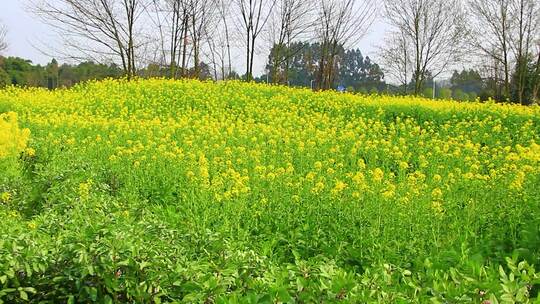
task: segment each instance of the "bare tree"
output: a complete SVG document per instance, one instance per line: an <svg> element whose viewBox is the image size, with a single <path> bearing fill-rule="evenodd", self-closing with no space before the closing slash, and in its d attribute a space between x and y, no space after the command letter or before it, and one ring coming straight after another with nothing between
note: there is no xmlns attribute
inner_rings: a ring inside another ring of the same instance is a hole
<svg viewBox="0 0 540 304"><path fill-rule="evenodd" d="M492 61L497 63L502 66L503 72L503 83L504 90L502 94L505 98L509 98L510 94L511 52L511 37L512 25L510 9L510 0L469 0L469 4L471 15L469 22L471 29L471 41L475 49L479 50L482 55L487 56L493 59Z"/></svg>
<svg viewBox="0 0 540 304"><path fill-rule="evenodd" d="M408 42L407 38L403 32L393 32L386 37L385 46L380 48L379 53L384 66L383 71L398 81L403 90L403 94L408 94L408 85L410 81L412 67L411 56L412 51Z"/></svg>
<svg viewBox="0 0 540 304"><path fill-rule="evenodd" d="M246 80L250 82L253 78L253 71L254 59L256 48L256 42L268 21L275 6L275 0L233 0L240 13L237 22L244 37L246 44Z"/></svg>
<svg viewBox="0 0 540 304"><path fill-rule="evenodd" d="M192 77L196 78L200 77L201 47L206 38L209 38L205 35L209 32L208 27L213 24L218 16L217 11L217 7L213 1L199 0L188 0L189 30L191 37L192 48L194 57L193 58L193 73Z"/></svg>
<svg viewBox="0 0 540 304"><path fill-rule="evenodd" d="M170 77L175 79L178 75L178 72L177 72L179 60L179 55L184 43L188 25L188 11L186 7L185 0L168 0L169 4L171 7L172 12L170 20L171 20L170 27ZM181 67L181 73L184 74L185 68L185 60L181 61L184 63Z"/></svg>
<svg viewBox="0 0 540 304"><path fill-rule="evenodd" d="M214 79L217 80L221 79L226 80L231 73L231 53L229 35L228 30L223 30L227 23L224 23L220 16L217 24L208 28L206 43L207 48L204 54L210 62L213 69Z"/></svg>
<svg viewBox="0 0 540 304"><path fill-rule="evenodd" d="M525 96L525 90L527 85L529 72L529 63L535 59L533 54L534 50L534 40L539 38L538 35L540 32L540 5L537 1L531 0L514 0L511 5L512 11L512 19L515 24L515 29L511 39L513 52L514 52L516 65L514 78L517 101L522 104L526 103Z"/></svg>
<svg viewBox="0 0 540 304"><path fill-rule="evenodd" d="M8 47L7 38L7 29L5 25L4 24L0 24L0 52L4 52Z"/></svg>
<svg viewBox="0 0 540 304"><path fill-rule="evenodd" d="M311 8L309 2L304 0L278 0L269 22L268 33L268 39L270 46L271 54L270 54L271 78L274 83L281 83L286 84L288 81L288 76L291 58L302 49L300 48L293 50L291 48L292 42L306 34L313 24L310 14Z"/></svg>
<svg viewBox="0 0 540 304"><path fill-rule="evenodd" d="M425 80L429 73L435 77L446 71L453 64L459 61L463 50L462 46L466 36L465 23L465 15L460 0L405 0L399 1L385 0L384 5L386 18L388 22L401 37L402 42L393 46L395 52L394 57L406 55L410 57L402 60L412 63L412 80L414 84L414 95L420 94ZM405 52L404 48L411 51Z"/></svg>
<svg viewBox="0 0 540 304"><path fill-rule="evenodd" d="M536 44L535 49L536 53L532 70L532 83L533 83L531 91L532 99L532 103L540 104L540 38L538 38L535 43Z"/></svg>
<svg viewBox="0 0 540 304"><path fill-rule="evenodd" d="M354 45L364 36L374 20L376 13L374 2L370 0L319 0L316 28L316 37L319 42L321 50L316 82L319 89L327 89L331 88L335 80L337 59L338 53L340 48L348 45Z"/></svg>
<svg viewBox="0 0 540 304"><path fill-rule="evenodd" d="M469 0L471 14L470 23L473 30L471 39L473 47L479 51L479 55L491 58L491 62L495 66L490 69L501 70L502 76L500 81L502 89L497 89L499 96L505 99L515 98L519 103L526 103L526 90L535 73L536 51L536 42L539 38L540 30L540 4L534 0ZM536 85L534 80L532 86L533 98Z"/></svg>
<svg viewBox="0 0 540 304"><path fill-rule="evenodd" d="M230 6L230 2L227 0L213 0L217 2L216 3L221 20L224 31L224 35L222 40L220 44L222 52L225 48L227 55L227 68L225 67L225 63L224 56L221 56L222 62L221 66L222 68L222 75L223 79L227 79L232 73L231 49L229 28Z"/></svg>
<svg viewBox="0 0 540 304"><path fill-rule="evenodd" d="M144 42L140 41L140 37L145 37L141 33L141 27L139 23L141 16L146 9L147 0L45 0L34 3L33 11L56 30L64 42L66 49L64 54L73 59L90 59L98 61L109 60L119 61L126 76L130 78L136 75L137 65L137 50Z"/></svg>
<svg viewBox="0 0 540 304"><path fill-rule="evenodd" d="M152 7L154 11L150 15L152 20L160 35L158 52L160 53L159 65L163 66L167 65L169 70L168 74L170 78L176 78L183 72L179 63L181 59L180 54L185 37L185 33L188 29L187 19L189 18L187 8L187 0L165 0L163 1L153 1Z"/></svg>

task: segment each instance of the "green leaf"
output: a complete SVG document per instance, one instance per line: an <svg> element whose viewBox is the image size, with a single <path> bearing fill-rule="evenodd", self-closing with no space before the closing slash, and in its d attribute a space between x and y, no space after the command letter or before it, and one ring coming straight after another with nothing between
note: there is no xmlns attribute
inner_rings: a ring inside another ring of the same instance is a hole
<svg viewBox="0 0 540 304"><path fill-rule="evenodd" d="M24 300L28 300L28 294L23 290L19 290L20 298Z"/></svg>
<svg viewBox="0 0 540 304"><path fill-rule="evenodd" d="M88 289L89 294L91 299L95 302L97 300L98 290L94 287L92 287Z"/></svg>
<svg viewBox="0 0 540 304"><path fill-rule="evenodd" d="M172 283L172 285L178 287L182 286L182 282L180 281L176 281Z"/></svg>
<svg viewBox="0 0 540 304"><path fill-rule="evenodd" d="M278 291L279 300L281 300L283 302L288 302L292 300L291 296L285 288L280 288Z"/></svg>
<svg viewBox="0 0 540 304"><path fill-rule="evenodd" d="M149 262L143 261L143 262L139 264L140 271L141 270L142 270L146 267L151 265L151 263Z"/></svg>
<svg viewBox="0 0 540 304"><path fill-rule="evenodd" d="M507 279L507 276L502 266L499 266L499 274L502 279Z"/></svg>
<svg viewBox="0 0 540 304"><path fill-rule="evenodd" d="M95 274L94 269L95 268L91 265L88 265L87 268L89 274L93 276Z"/></svg>
<svg viewBox="0 0 540 304"><path fill-rule="evenodd" d="M511 303L515 303L515 301L512 295L510 294L505 294L501 296L501 300L503 300L505 302Z"/></svg>
<svg viewBox="0 0 540 304"><path fill-rule="evenodd" d="M197 291L201 289L200 286L195 283L191 282L187 282L187 283L182 284L182 290L186 292L192 292Z"/></svg>
<svg viewBox="0 0 540 304"><path fill-rule="evenodd" d="M106 295L104 299L104 303L107 304L112 304L113 302L112 298L108 295Z"/></svg>

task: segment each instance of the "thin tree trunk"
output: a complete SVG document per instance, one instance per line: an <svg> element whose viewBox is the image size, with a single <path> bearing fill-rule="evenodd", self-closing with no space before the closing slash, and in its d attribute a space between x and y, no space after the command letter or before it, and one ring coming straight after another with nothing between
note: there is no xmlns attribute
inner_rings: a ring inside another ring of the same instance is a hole
<svg viewBox="0 0 540 304"><path fill-rule="evenodd" d="M250 68L250 54L251 50L250 43L251 39L250 38L250 32L249 28L247 32L246 49L246 81L251 81Z"/></svg>
<svg viewBox="0 0 540 304"><path fill-rule="evenodd" d="M186 77L186 69L187 49L187 45L188 35L187 37L188 31L188 16L186 11L184 9L184 16L183 35L183 43L182 58L182 62L181 77Z"/></svg>
<svg viewBox="0 0 540 304"><path fill-rule="evenodd" d="M255 46L256 36L252 36L251 45L250 63L249 72L250 81L253 80L253 68L254 62Z"/></svg>

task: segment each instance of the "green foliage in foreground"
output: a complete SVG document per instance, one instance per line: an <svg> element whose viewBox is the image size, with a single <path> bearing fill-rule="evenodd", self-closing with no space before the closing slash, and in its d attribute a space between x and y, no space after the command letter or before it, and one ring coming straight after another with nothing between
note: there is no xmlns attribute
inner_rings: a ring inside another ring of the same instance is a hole
<svg viewBox="0 0 540 304"><path fill-rule="evenodd" d="M129 82L109 80L77 86L71 90L8 89L0 92L0 112L17 112L19 127L31 129L28 147L6 161L0 179L0 302L12 303L369 303L539 303L540 273L535 267L540 261L540 108L489 104L436 102L413 98L367 97L229 82L216 84L193 81L150 80ZM15 138L5 128L0 134L5 141Z"/></svg>

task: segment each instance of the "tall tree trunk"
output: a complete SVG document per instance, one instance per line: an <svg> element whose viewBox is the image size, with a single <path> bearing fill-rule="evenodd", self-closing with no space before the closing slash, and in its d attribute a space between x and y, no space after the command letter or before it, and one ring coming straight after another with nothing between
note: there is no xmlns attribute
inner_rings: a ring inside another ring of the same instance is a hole
<svg viewBox="0 0 540 304"><path fill-rule="evenodd" d="M247 32L246 47L246 81L251 81L250 68L250 61L251 55L250 57L251 50L251 46L250 31L248 28Z"/></svg>
<svg viewBox="0 0 540 304"><path fill-rule="evenodd" d="M324 90L325 88L325 76L327 67L328 55L328 42L324 41L321 46L321 55L317 79L317 86L319 90Z"/></svg>
<svg viewBox="0 0 540 304"><path fill-rule="evenodd" d="M419 18L420 17L416 16L414 21L415 23L415 33L414 31L415 36L416 60L415 65L416 63L415 72L415 89L414 93L417 97L420 93L421 87L421 58L420 41Z"/></svg>
<svg viewBox="0 0 540 304"><path fill-rule="evenodd" d="M252 35L251 47L250 62L249 73L250 77L249 81L253 80L253 68L254 62L255 46L256 36Z"/></svg>
<svg viewBox="0 0 540 304"><path fill-rule="evenodd" d="M538 56L534 71L533 79L533 83L532 94L533 103L539 104L540 102L540 52L540 48L538 51Z"/></svg>
<svg viewBox="0 0 540 304"><path fill-rule="evenodd" d="M184 9L184 18L183 33L182 37L183 41L182 60L181 77L186 77L186 67L187 61L186 63L187 57L187 49L188 35L187 37L188 31L188 16L186 11Z"/></svg>
<svg viewBox="0 0 540 304"><path fill-rule="evenodd" d="M226 44L228 60L228 75L223 74L224 79L225 79L229 78L232 73L231 53L230 48L230 43L228 27L226 20L225 14L223 14L223 19L225 28Z"/></svg>
<svg viewBox="0 0 540 304"><path fill-rule="evenodd" d="M502 35L501 39L502 39L503 62L504 74L505 79L504 88L504 98L507 99L510 97L510 73L508 48L507 33L507 4L501 4L501 17Z"/></svg>
<svg viewBox="0 0 540 304"><path fill-rule="evenodd" d="M271 78L271 82L276 84L280 83L280 79L278 79L278 72L280 61L281 48L283 48L279 44L275 46L275 51L272 57L272 63Z"/></svg>

